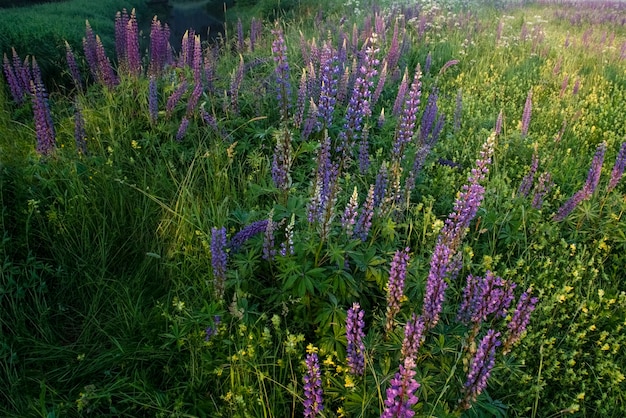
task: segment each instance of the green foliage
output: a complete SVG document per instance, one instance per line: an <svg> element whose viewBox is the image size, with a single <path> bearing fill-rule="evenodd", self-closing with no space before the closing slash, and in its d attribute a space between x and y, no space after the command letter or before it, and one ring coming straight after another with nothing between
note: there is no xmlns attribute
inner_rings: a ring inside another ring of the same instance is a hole
<svg viewBox="0 0 626 418"><path fill-rule="evenodd" d="M505 118L485 184L485 199L458 249L463 263L456 279L449 280L441 320L422 340L415 367L419 401L413 408L418 416L623 416L626 412L625 354L626 285L622 278L626 251L624 181L607 193L608 174L626 134L624 64L618 48L583 48L583 27L573 27L549 5L497 8L477 2L453 1L420 5L429 23L421 34L418 19L406 21L405 48L367 122L372 159L370 169L359 172L355 158L343 160L330 206L318 221L308 222L320 144L328 137L335 151L345 119L347 101L338 104L332 125L303 137L301 124L282 119L275 90L270 28L277 19L284 31L295 102L298 76L309 69L302 52L338 35L369 25L363 21L377 1L327 5L317 26L310 24L318 10L306 2L265 0L254 4L239 1L236 7L251 6L241 16L246 31L252 15L265 19L255 51L236 49L231 26L211 61L215 75L200 97L198 109L187 109L191 88L170 111L165 104L183 80L194 83L192 69L173 65L157 78L158 116L149 117L149 77L123 77L113 90L91 83L84 90L56 92L50 98L58 145L51 157L36 155L32 103L12 104L5 85L0 86L0 225L0 414L10 416L294 416L302 414L304 358L315 351L320 359L325 416L377 416L383 411L386 391L398 369L405 325L422 307L430 261L437 238L501 110ZM417 174L415 190L402 198L388 197L373 213L371 229L363 240L342 224L342 216L353 195L361 209L384 161L404 185L418 142L408 143L406 157L395 166L388 162L400 118L391 113L402 73L424 65L429 52L433 62L424 75L417 131L429 95L437 93L439 112L446 117L441 136ZM461 324L456 318L467 275L483 275L489 270L516 286L516 295L529 288L540 299L524 338L506 356L500 349L487 387L467 411L460 408L472 354L488 328L505 333L514 308L475 327ZM77 1L3 13L0 20L5 52L14 42L20 55L33 54L53 67L42 68L48 75L67 67L60 55L65 38L79 52L85 24L66 17L85 3ZM357 301L365 312L365 373L358 377L350 373L347 358L346 311ZM607 151L598 188L560 223L552 216L584 183L595 148L605 140ZM410 255L401 307L386 330L388 285L394 253L408 247ZM539 209L518 190L537 152L539 171L551 173L554 184ZM224 227L229 240L255 221L272 221L274 243L268 246L267 230L259 231L237 247L213 248L211 229ZM105 50L112 52L113 13L128 3L89 4L89 20L95 32L110 39ZM287 184L278 188L272 177L275 151L279 142L289 157ZM78 153L74 137L75 107L84 115L88 154ZM224 298L216 297L218 249L228 256ZM529 90L534 103L528 136L521 136L522 113ZM242 59L246 69L237 95L230 86ZM381 59L389 49L392 25L378 39ZM458 91L462 98L459 129L453 124ZM182 140L175 139L183 116L190 120ZM346 42L351 59L364 46L360 38L356 49ZM616 28L614 46L626 42L625 34ZM47 27L38 23L38 14L46 15ZM460 62L442 71L445 64L455 58ZM572 47L564 48L565 36L572 37ZM588 42L602 42L599 34Z"/></svg>

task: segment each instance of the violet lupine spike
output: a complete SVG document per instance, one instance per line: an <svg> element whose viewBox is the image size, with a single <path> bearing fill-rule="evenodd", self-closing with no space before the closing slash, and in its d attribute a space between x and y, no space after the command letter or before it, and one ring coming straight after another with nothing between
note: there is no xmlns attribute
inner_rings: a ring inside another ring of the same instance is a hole
<svg viewBox="0 0 626 418"><path fill-rule="evenodd" d="M184 116L181 121L176 135L176 139L179 143L183 139L187 131L189 124L189 119L185 116Z"/></svg>
<svg viewBox="0 0 626 418"><path fill-rule="evenodd" d="M432 64L432 55L430 51L429 52L426 57L424 65L424 73L426 74L430 73L430 69Z"/></svg>
<svg viewBox="0 0 626 418"><path fill-rule="evenodd" d="M151 75L149 79L148 104L150 118L151 122L155 122L158 117L158 103L157 82L155 76Z"/></svg>
<svg viewBox="0 0 626 418"><path fill-rule="evenodd" d="M575 83L573 87L572 95L577 95L579 91L580 85L580 79L576 79Z"/></svg>
<svg viewBox="0 0 626 418"><path fill-rule="evenodd" d="M304 409L304 418L315 418L324 409L323 402L323 393L319 361L317 353L313 352L306 355L306 365L307 369L303 378L304 384L304 399L303 403Z"/></svg>
<svg viewBox="0 0 626 418"><path fill-rule="evenodd" d="M418 62L415 72L413 80L408 94L408 98L403 106L398 127L392 148L392 164L399 164L404 157L405 147L412 141L414 134L417 115L419 108L421 96L421 70L420 65Z"/></svg>
<svg viewBox="0 0 626 418"><path fill-rule="evenodd" d="M322 222L324 214L327 212L328 206L331 202L337 176L337 168L331 159L331 144L329 135L325 135L318 152L317 159L316 177L313 195L307 207L307 216L309 223L318 222Z"/></svg>
<svg viewBox="0 0 626 418"><path fill-rule="evenodd" d="M119 82L109 59L106 55L100 36L96 35L96 53L98 69L98 81L109 89L113 89Z"/></svg>
<svg viewBox="0 0 626 418"><path fill-rule="evenodd" d="M291 186L290 170L292 161L292 152L291 143L292 141L291 132L287 129L277 131L276 140L276 145L274 151L271 172L272 178L276 187L280 190L285 192L288 191Z"/></svg>
<svg viewBox="0 0 626 418"><path fill-rule="evenodd" d="M463 291L463 301L461 305L456 319L467 325L471 322L476 326L486 320L488 316L494 314L498 316L504 317L513 299L513 291L516 284L506 282L488 270L484 276L468 276L466 286Z"/></svg>
<svg viewBox="0 0 626 418"><path fill-rule="evenodd" d="M361 308L359 304L355 302L350 309L348 309L346 321L346 333L347 343L346 354L348 366L351 374L360 376L364 374L365 368L365 345L363 341L365 336L364 331L365 324L364 321L364 316L365 312Z"/></svg>
<svg viewBox="0 0 626 418"><path fill-rule="evenodd" d="M267 261L272 261L276 254L274 232L276 228L277 224L273 220L274 210L273 212L273 208L268 215L267 224L264 233L264 238L262 252L262 258Z"/></svg>
<svg viewBox="0 0 626 418"><path fill-rule="evenodd" d="M127 33L126 31L129 18L125 8L120 12L119 10L116 14L115 21L115 47L118 64L121 68L125 67L127 64L127 46L126 37Z"/></svg>
<svg viewBox="0 0 626 418"><path fill-rule="evenodd" d="M138 77L141 73L141 59L139 41L139 32L138 25L134 8L133 8L127 23L126 32L126 49L128 70L131 76Z"/></svg>
<svg viewBox="0 0 626 418"><path fill-rule="evenodd" d="M561 99L564 95L565 91L567 88L569 80L569 75L566 75L562 83L560 92L559 96Z"/></svg>
<svg viewBox="0 0 626 418"><path fill-rule="evenodd" d="M538 298L530 296L531 290L529 289L520 296L511 320L507 325L508 334L504 344L503 353L507 354L515 343L520 340L530 320L530 314L534 311Z"/></svg>
<svg viewBox="0 0 626 418"><path fill-rule="evenodd" d="M75 103L74 124L74 132L75 142L77 149L78 153L85 156L88 154L86 141L85 122L80 108L77 102Z"/></svg>
<svg viewBox="0 0 626 418"><path fill-rule="evenodd" d="M75 87L80 91L82 91L82 78L74 55L69 43L65 40L66 52L66 59L71 76Z"/></svg>
<svg viewBox="0 0 626 418"><path fill-rule="evenodd" d="M380 418L410 418L416 414L411 408L419 401L415 393L420 386L418 382L414 379L415 375L415 362L413 358L407 357L399 366L399 370L390 381L391 386L386 391L386 398L384 402L384 409Z"/></svg>
<svg viewBox="0 0 626 418"><path fill-rule="evenodd" d="M403 108L405 101L406 94L408 89L408 71L409 70L405 69L404 75L399 87L392 111L393 116L399 116Z"/></svg>
<svg viewBox="0 0 626 418"><path fill-rule="evenodd" d="M527 136L531 118L532 110L532 89L528 93L525 104L522 117L521 128L521 134L523 138Z"/></svg>
<svg viewBox="0 0 626 418"><path fill-rule="evenodd" d="M320 125L318 119L319 110L312 98L309 101L309 109L307 113L307 117L303 123L301 135L303 140L307 140L310 135L316 130L320 129Z"/></svg>
<svg viewBox="0 0 626 418"><path fill-rule="evenodd" d="M590 167L586 181L582 188L578 191L563 205L559 209L553 219L558 222L564 220L574 209L581 201L589 199L592 196L596 189L600 179L601 170L607 145L605 141L598 145Z"/></svg>
<svg viewBox="0 0 626 418"><path fill-rule="evenodd" d="M612 170L610 180L607 188L607 192L609 192L615 188L619 182L623 175L626 165L626 142L623 142L617 155L615 163Z"/></svg>
<svg viewBox="0 0 626 418"><path fill-rule="evenodd" d="M385 333L388 338L394 327L394 321L396 314L400 311L400 307L404 294L405 279L407 272L407 266L409 259L409 249L408 247L403 250L396 251L390 266L390 274L387 286L387 303L386 314Z"/></svg>
<svg viewBox="0 0 626 418"><path fill-rule="evenodd" d="M94 80L99 81L99 65L97 51L97 45L96 38L88 20L86 22L85 38L84 36L83 41L83 48L86 60L88 64L89 68Z"/></svg>
<svg viewBox="0 0 626 418"><path fill-rule="evenodd" d="M303 69L302 74L300 80L297 98L296 107L293 117L294 126L297 129L301 127L303 121L305 108L308 94L308 89L306 69Z"/></svg>
<svg viewBox="0 0 626 418"><path fill-rule="evenodd" d="M357 187L355 187L349 201L346 206L344 212L341 217L341 223L346 235L350 238L352 237L357 218L358 210L358 194Z"/></svg>
<svg viewBox="0 0 626 418"><path fill-rule="evenodd" d="M228 259L228 254L226 251L227 246L226 227L218 228L213 227L212 229L210 250L211 248L211 262L214 280L214 288L217 298L221 300L224 294Z"/></svg>
<svg viewBox="0 0 626 418"><path fill-rule="evenodd" d="M176 89L170 96L167 101L166 106L166 114L170 117L175 107L178 103L188 88L188 84L186 80L183 80Z"/></svg>
<svg viewBox="0 0 626 418"><path fill-rule="evenodd" d="M361 137L359 143L359 151L358 155L359 159L359 170L360 174L366 174L367 171L370 165L369 144L369 125L366 124L362 130Z"/></svg>
<svg viewBox="0 0 626 418"><path fill-rule="evenodd" d="M372 106L377 102L382 92L385 85L386 79L387 78L388 66L387 62L384 62L379 77L376 87L372 96L371 103Z"/></svg>
<svg viewBox="0 0 626 418"><path fill-rule="evenodd" d="M534 182L534 178L537 170L539 162L538 151L537 147L535 145L535 149L533 153L532 158L531 165L529 171L523 179L518 190L518 194L522 196L527 197L531 189Z"/></svg>
<svg viewBox="0 0 626 418"><path fill-rule="evenodd" d="M259 20L253 17L250 24L250 52L254 52L255 47L258 40L262 33L262 22Z"/></svg>
<svg viewBox="0 0 626 418"><path fill-rule="evenodd" d="M385 200L387 194L387 190L389 182L389 175L387 163L383 162L381 165L376 178L374 190L374 208L380 208Z"/></svg>
<svg viewBox="0 0 626 418"><path fill-rule="evenodd" d="M551 174L548 172L544 172L539 176L538 181L534 189L533 195L532 206L533 208L538 210L542 207L545 195L549 192L553 185Z"/></svg>
<svg viewBox="0 0 626 418"><path fill-rule="evenodd" d="M228 245L232 252L237 252L243 245L246 242L255 236L266 231L269 220L267 218L262 220L256 221L246 226L239 231L233 236Z"/></svg>
<svg viewBox="0 0 626 418"><path fill-rule="evenodd" d="M237 25L237 52L242 53L244 52L245 48L245 42L244 35L243 26L242 22L240 18L238 18Z"/></svg>
<svg viewBox="0 0 626 418"><path fill-rule="evenodd" d="M452 256L450 248L443 243L440 235L436 246L431 257L429 273L427 277L426 287L424 296L422 316L428 329L433 328L438 322L440 314L442 310L445 297L445 292L448 286L446 282L446 278L449 274L450 265Z"/></svg>
<svg viewBox="0 0 626 418"><path fill-rule="evenodd" d="M42 80L40 70L34 57L32 60L32 69L33 79L31 82L33 109L37 140L37 152L42 155L47 156L53 152L56 146L56 135L51 115L48 99L48 95Z"/></svg>
<svg viewBox="0 0 626 418"><path fill-rule="evenodd" d="M494 129L494 131L495 135L499 136L501 134L503 122L503 111L501 110L498 115Z"/></svg>
<svg viewBox="0 0 626 418"><path fill-rule="evenodd" d="M415 359L420 346L424 337L425 324L423 318L413 313L411 319L406 323L404 331L404 337L401 350L401 359L410 358L408 357Z"/></svg>
<svg viewBox="0 0 626 418"><path fill-rule="evenodd" d="M495 358L496 348L502 344L498 339L500 337L500 333L490 329L482 339L476 352L471 361L467 379L464 385L465 396L461 402L462 409L469 409L474 401L475 402L478 396L486 388L488 379L495 364Z"/></svg>
<svg viewBox="0 0 626 418"><path fill-rule="evenodd" d="M230 91L230 108L234 114L239 114L239 91L241 84L243 80L244 72L244 62L243 57L244 56L240 55L240 61L239 65L233 74L231 78Z"/></svg>
<svg viewBox="0 0 626 418"><path fill-rule="evenodd" d="M170 48L169 39L170 31L167 25L163 26L159 20L155 16L152 21L150 36L150 56L149 73L153 76L157 76L162 72L166 65L170 63L170 56L171 52Z"/></svg>
<svg viewBox="0 0 626 418"><path fill-rule="evenodd" d="M346 66L339 80L337 91L337 102L342 104L346 102L348 86L351 73L349 66Z"/></svg>
<svg viewBox="0 0 626 418"><path fill-rule="evenodd" d="M360 238L362 242L366 241L370 231L372 224L372 220L374 212L374 185L370 185L366 199L356 224L354 232L354 235Z"/></svg>
<svg viewBox="0 0 626 418"><path fill-rule="evenodd" d="M277 28L271 31L274 36L274 39L272 45L272 53L276 67L275 71L277 87L277 98L280 106L281 116L282 120L287 120L290 107L291 107L291 88L289 74L289 66L287 58L287 50L282 29Z"/></svg>
<svg viewBox="0 0 626 418"><path fill-rule="evenodd" d="M5 52L3 62L3 68L6 79L9 86L10 92L15 103L19 105L23 102L24 98L27 94L28 90L24 90L21 85L21 83L18 79L12 66Z"/></svg>
<svg viewBox="0 0 626 418"><path fill-rule="evenodd" d="M194 111L203 92L203 86L200 81L195 83L194 87L187 103L186 116L189 118L191 118Z"/></svg>
<svg viewBox="0 0 626 418"><path fill-rule="evenodd" d="M434 88L429 95L422 117L420 127L420 143L425 144L430 144L434 141L432 139L438 120L438 107L437 103L438 97L438 92L436 88Z"/></svg>
<svg viewBox="0 0 626 418"><path fill-rule="evenodd" d="M318 110L320 118L322 122L322 126L329 127L332 125L334 109L336 104L337 88L339 72L339 67L337 63L337 57L336 52L328 42L324 42L321 52L320 61L320 74L321 84Z"/></svg>
<svg viewBox="0 0 626 418"><path fill-rule="evenodd" d="M398 22L400 18L396 18L394 24L393 33L390 45L386 56L384 61L388 64L388 68L392 73L397 66L400 56L399 31Z"/></svg>

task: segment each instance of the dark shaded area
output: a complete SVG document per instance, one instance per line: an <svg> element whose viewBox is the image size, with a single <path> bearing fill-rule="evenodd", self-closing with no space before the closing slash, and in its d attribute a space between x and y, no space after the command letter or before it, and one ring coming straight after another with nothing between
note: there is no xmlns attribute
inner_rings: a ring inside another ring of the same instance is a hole
<svg viewBox="0 0 626 418"><path fill-rule="evenodd" d="M0 0L0 8L21 7L44 3L49 3L67 1L65 0Z"/></svg>

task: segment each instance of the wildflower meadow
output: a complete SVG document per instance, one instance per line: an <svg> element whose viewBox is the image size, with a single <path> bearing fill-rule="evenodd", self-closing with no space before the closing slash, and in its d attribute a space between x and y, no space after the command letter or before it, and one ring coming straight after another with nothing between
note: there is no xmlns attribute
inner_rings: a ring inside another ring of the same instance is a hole
<svg viewBox="0 0 626 418"><path fill-rule="evenodd" d="M109 28L101 33L86 19L80 43L61 35L47 46L61 54L62 60L45 59L11 44L4 52L0 92L0 415L44 417L113 416L182 417L626 417L626 203L626 3L614 1L359 0L316 2L242 2L227 12L224 30L214 39L204 39L192 27L178 40L158 14L145 22L132 4L110 12Z"/></svg>

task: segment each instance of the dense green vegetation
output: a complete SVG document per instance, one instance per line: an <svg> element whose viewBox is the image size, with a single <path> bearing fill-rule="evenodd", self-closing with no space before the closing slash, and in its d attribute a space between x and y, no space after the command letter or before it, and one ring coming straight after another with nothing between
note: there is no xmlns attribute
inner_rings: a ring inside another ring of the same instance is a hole
<svg viewBox="0 0 626 418"><path fill-rule="evenodd" d="M44 5L0 14L20 25L1 25L6 58L0 91L0 416L205 416L209 417L360 416L444 416L619 417L626 415L626 280L626 181L621 178L626 158L626 27L626 7L616 2L544 2L506 3L454 1L387 2L350 0L343 5L331 2L320 11L305 2L267 1L227 13L227 31L216 44L202 44L192 35L174 42L179 53L169 53L159 21L139 36L131 16L119 13L116 33L115 12L133 6L124 2L72 2L45 6L47 25L35 23ZM67 18L76 8L93 14L92 33ZM65 40L76 59L80 82L67 61ZM95 34L101 35L103 56L91 62L97 48ZM54 48L37 41L54 32ZM48 80L46 72L63 74L62 82ZM406 409L390 409L395 397ZM23 85L12 74L28 74ZM528 325L518 315L531 314Z"/></svg>

